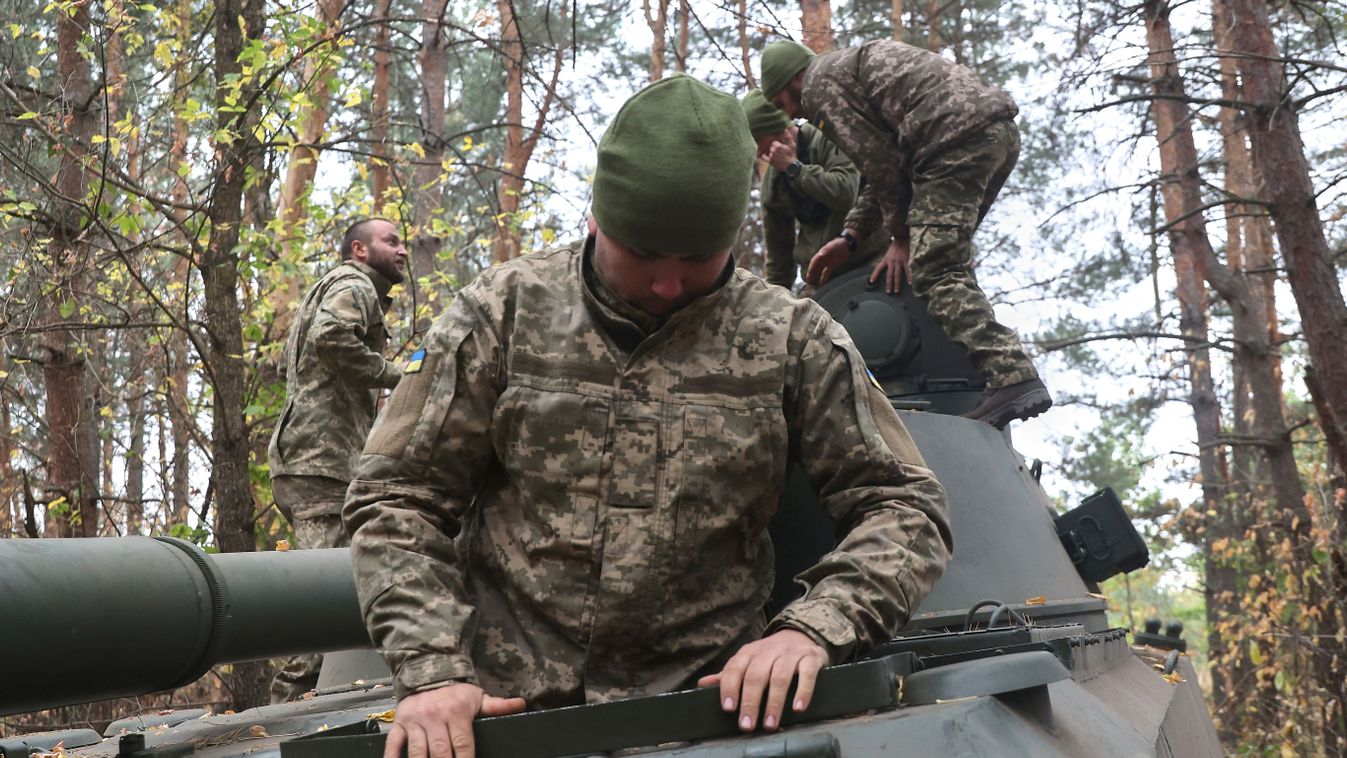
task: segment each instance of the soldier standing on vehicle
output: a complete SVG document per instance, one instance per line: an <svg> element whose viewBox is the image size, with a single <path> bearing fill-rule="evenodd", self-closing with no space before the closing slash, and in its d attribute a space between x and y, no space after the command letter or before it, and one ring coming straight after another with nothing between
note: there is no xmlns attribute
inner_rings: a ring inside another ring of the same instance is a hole
<svg viewBox="0 0 1347 758"><path fill-rule="evenodd" d="M423 363L407 372L370 436L344 506L363 618L390 667L399 701L385 756L471 755L474 717L671 691L696 685L719 686L722 703L744 730L778 728L791 680L800 682L792 710L807 708L818 669L893 637L942 572L952 548L944 495L885 396L872 382L845 331L820 308L737 268L730 253L746 211L755 149L737 100L682 74L651 84L627 100L599 142L588 239L488 269L460 293L425 338ZM793 450L825 508L847 532L836 549L799 577L809 589L769 621L762 616L775 573L766 526L780 499Z"/></svg>
<svg viewBox="0 0 1347 758"><path fill-rule="evenodd" d="M797 269L803 275L813 255L841 232L844 220L855 202L862 182L860 173L851 161L817 129L810 124L795 126L782 110L768 101L759 89L753 89L741 100L752 136L758 147L758 157L768 163L760 184L764 238L766 250L766 277L769 282L791 289L795 285ZM868 264L886 251L887 235L874 234L833 275ZM811 296L815 286L806 283L798 294L803 297Z"/></svg>
<svg viewBox="0 0 1347 758"><path fill-rule="evenodd" d="M408 255L396 223L374 217L350 225L341 245L342 263L319 280L301 299L287 338L283 359L286 382L286 401L269 446L268 454L274 499L294 527L299 549L346 546L350 543L339 516L353 468L374 420L379 391L396 386L401 376L400 367L382 356L388 337L383 318L391 303L389 288L403 280ZM321 655L304 655L291 659L272 681L272 703L288 701L316 686Z"/></svg>
<svg viewBox="0 0 1347 758"><path fill-rule="evenodd" d="M948 336L968 349L973 365L987 377L988 387L976 407L965 415L1001 428L1012 420L1034 417L1051 407L1052 400L1015 333L997 321L973 274L971 237L1007 179L1019 155L1019 133L1014 121L1018 108L1008 94L979 80L971 70L928 51L888 39L819 55L794 42L783 40L767 45L761 57L762 93L793 118L806 117L854 160L868 180L839 237L823 246L810 262L805 281L816 284L826 282L860 242L885 229L894 239L870 280L882 279L890 292L897 292L905 276Z"/></svg>

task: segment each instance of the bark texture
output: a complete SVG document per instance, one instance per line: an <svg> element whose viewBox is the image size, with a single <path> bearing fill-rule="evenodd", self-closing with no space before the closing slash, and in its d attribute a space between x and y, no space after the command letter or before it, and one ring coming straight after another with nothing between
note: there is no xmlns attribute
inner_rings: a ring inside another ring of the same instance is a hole
<svg viewBox="0 0 1347 758"><path fill-rule="evenodd" d="M82 38L89 33L90 14L87 3L71 5L70 12L57 14L57 65L60 85L59 100L62 127L59 166L54 185L59 196L52 209L53 222L47 251L51 269L59 278L49 295L47 320L54 327L46 332L42 344L42 370L46 391L46 409L49 432L47 501L64 498L64 508L58 508L57 533L63 536L96 536L98 527L98 488L95 422L87 376L88 366L81 332L74 324L79 321L78 304L83 282L82 270L88 247L85 235L89 221L84 203L90 184L89 143L97 127L95 92L90 65L78 49Z"/></svg>
<svg viewBox="0 0 1347 758"><path fill-rule="evenodd" d="M507 75L506 100L506 137L497 195L496 231L492 246L492 261L503 262L520 255L520 233L518 217L527 166L542 134L555 96L557 84L564 60L564 48L558 44L554 53L551 76L532 127L526 130L523 125L523 77L526 63L525 52L511 0L498 0L502 28L501 50Z"/></svg>
<svg viewBox="0 0 1347 758"><path fill-rule="evenodd" d="M832 14L830 0L801 0L801 7L803 38L803 44L808 47L816 53L823 53L835 49L835 40L832 24Z"/></svg>
<svg viewBox="0 0 1347 758"><path fill-rule="evenodd" d="M249 442L244 413L245 373L238 271L239 262L238 245L243 212L246 169L256 161L260 150L253 128L259 115L250 84L245 84L238 100L248 104L241 114L220 109L217 126L235 133L234 140L215 144L214 164L217 181L207 211L212 228L201 262L208 351L208 376L213 390L210 495L215 505L215 540L222 552L243 552L255 550L254 509L248 469ZM215 73L219 107L225 106L227 76L241 72L238 58L248 40L260 37L264 27L263 0L221 0L215 16ZM265 661L234 664L224 678L235 711L265 703L269 668Z"/></svg>

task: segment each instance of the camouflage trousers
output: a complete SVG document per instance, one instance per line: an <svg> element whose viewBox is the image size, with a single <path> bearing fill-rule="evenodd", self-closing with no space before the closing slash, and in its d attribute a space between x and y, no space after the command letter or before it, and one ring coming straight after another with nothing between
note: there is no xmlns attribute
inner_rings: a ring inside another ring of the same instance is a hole
<svg viewBox="0 0 1347 758"><path fill-rule="evenodd" d="M972 266L973 255L972 236L1010 174L1019 155L1019 132L1013 121L996 122L983 133L912 168L913 193L908 218L911 235L910 271L914 292L927 300L931 315L951 339L968 349L972 364L986 377L992 389L1036 378L1038 374L1015 332L995 320L992 307L976 281Z"/></svg>
<svg viewBox="0 0 1347 758"><path fill-rule="evenodd" d="M292 520L298 549L310 549L348 546L351 542L341 522L340 509L345 497L347 482L325 477L295 476L278 476L273 479L273 492L279 508ZM322 654L297 655L285 662L272 680L270 698L273 704L294 700L316 687L322 660Z"/></svg>

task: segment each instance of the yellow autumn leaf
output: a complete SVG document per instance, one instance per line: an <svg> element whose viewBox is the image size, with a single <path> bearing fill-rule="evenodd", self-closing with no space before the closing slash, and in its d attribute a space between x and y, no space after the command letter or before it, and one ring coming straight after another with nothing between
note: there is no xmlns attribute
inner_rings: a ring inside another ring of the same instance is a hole
<svg viewBox="0 0 1347 758"><path fill-rule="evenodd" d="M277 541L275 548L276 551L281 552L289 551L291 549L291 545L289 541L285 539L281 539Z"/></svg>
<svg viewBox="0 0 1347 758"><path fill-rule="evenodd" d="M408 149L415 153L418 157L425 158L426 152L419 142L414 142L408 145Z"/></svg>
<svg viewBox="0 0 1347 758"><path fill-rule="evenodd" d="M1025 600L1025 604L1033 606L1044 605L1046 604L1047 600L1045 596L1039 595Z"/></svg>
<svg viewBox="0 0 1347 758"><path fill-rule="evenodd" d="M359 105L362 101L362 95L359 89L352 89L347 94L344 101L344 105L349 108Z"/></svg>
<svg viewBox="0 0 1347 758"><path fill-rule="evenodd" d="M383 712L368 714L366 715L366 719L371 719L383 722L390 723L394 721L395 713L396 709L389 709Z"/></svg>
<svg viewBox="0 0 1347 758"><path fill-rule="evenodd" d="M41 74L39 70L34 66L28 66L26 70L27 73L31 78L36 80L41 78Z"/></svg>

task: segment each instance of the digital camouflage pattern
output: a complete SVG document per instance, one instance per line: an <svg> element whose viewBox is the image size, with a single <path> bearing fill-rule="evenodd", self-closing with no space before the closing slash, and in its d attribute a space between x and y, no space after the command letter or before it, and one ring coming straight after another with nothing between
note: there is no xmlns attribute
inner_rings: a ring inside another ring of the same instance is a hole
<svg viewBox="0 0 1347 758"><path fill-rule="evenodd" d="M845 218L857 197L861 182L860 172L850 160L815 127L805 124L800 126L797 138L797 157L804 165L798 177L792 180L768 164L761 181L764 235L766 251L766 277L769 282L789 288L795 284L797 267L803 272L812 257L821 247L840 233ZM877 234L870 237L834 276L867 263L885 251L888 241L886 235Z"/></svg>
<svg viewBox="0 0 1347 758"><path fill-rule="evenodd" d="M383 317L391 302L388 295L392 283L364 263L347 260L320 279L302 298L291 326L284 353L286 402L268 448L271 476L321 476L347 482L374 420L379 389L395 387L401 375L400 367L382 356L388 339ZM307 503L293 510L296 518L339 514L341 501L324 505Z"/></svg>
<svg viewBox="0 0 1347 758"><path fill-rule="evenodd" d="M1013 119L1019 110L1007 93L980 80L971 70L928 51L887 39L816 57L806 69L801 98L806 115L855 162L869 182L844 222L866 241L882 228L891 236L911 239L910 269L914 291L927 299L932 315L951 338L969 349L971 360L996 388L1038 377L1015 332L996 321L991 306L974 280L972 236L1012 170L1019 153L1019 137Z"/></svg>
<svg viewBox="0 0 1347 758"><path fill-rule="evenodd" d="M425 367L398 386L371 434L344 506L361 606L373 640L391 666L398 696L459 681L477 682L492 694L521 696L537 708L661 692L692 685L698 675L717 670L740 646L780 627L798 628L824 645L836 662L893 635L942 573L951 549L945 497L883 393L870 380L845 331L819 308L730 265L720 288L651 325L605 303L586 256L592 242L510 261L486 272L464 289L427 335ZM762 610L773 582L773 551L765 529L782 493L790 454L798 456L823 504L847 533L836 550L800 576L807 594L767 623Z"/></svg>

